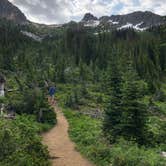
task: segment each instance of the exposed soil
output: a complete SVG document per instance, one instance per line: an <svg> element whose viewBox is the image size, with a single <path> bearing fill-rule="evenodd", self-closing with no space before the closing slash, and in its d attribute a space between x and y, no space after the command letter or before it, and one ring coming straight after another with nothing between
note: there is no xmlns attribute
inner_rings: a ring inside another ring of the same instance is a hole
<svg viewBox="0 0 166 166"><path fill-rule="evenodd" d="M48 149L51 157L50 161L51 160L53 166L94 166L89 161L82 157L80 153L75 149L75 145L74 144L70 139L68 133L69 124L68 123L65 117L61 111L57 106L54 106L55 109L54 109L57 115L57 125L47 133L43 134L43 143L48 146Z"/></svg>

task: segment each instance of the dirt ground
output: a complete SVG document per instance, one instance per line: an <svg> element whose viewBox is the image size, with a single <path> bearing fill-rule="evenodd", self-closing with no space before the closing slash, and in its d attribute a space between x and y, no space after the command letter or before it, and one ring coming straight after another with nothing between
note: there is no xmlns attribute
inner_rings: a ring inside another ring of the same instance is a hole
<svg viewBox="0 0 166 166"><path fill-rule="evenodd" d="M76 151L74 143L70 140L68 133L68 130L69 126L67 121L65 117L61 111L57 106L54 106L56 114L57 114L57 125L47 133L43 134L43 143L48 146L48 149L51 157L51 161L53 166L94 166L89 161L82 157L80 153L77 151Z"/></svg>

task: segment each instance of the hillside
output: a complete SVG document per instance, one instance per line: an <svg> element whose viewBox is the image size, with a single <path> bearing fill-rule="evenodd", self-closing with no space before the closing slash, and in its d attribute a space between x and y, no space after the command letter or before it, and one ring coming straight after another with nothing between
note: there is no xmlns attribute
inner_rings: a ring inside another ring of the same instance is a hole
<svg viewBox="0 0 166 166"><path fill-rule="evenodd" d="M13 20L9 19L11 13L17 9L7 2L3 0L0 3L6 4L12 8L4 16L0 21L0 116L0 166L11 166L15 165L36 166L36 165L47 166L51 165L50 160L56 160L55 163L61 161L68 165L67 159L73 164L78 159L80 163L86 163L86 159L84 160L81 155L89 160L94 164L98 166L165 166L166 140L165 128L166 124L166 57L166 25L161 16L148 12L137 12L125 15L113 16L109 16L98 18L89 13L85 15L82 21L78 23L72 22L59 26L50 26L33 23L24 24L25 18L19 20L20 16ZM63 112L65 116L58 110L54 111L47 100L49 87L56 85L57 89L55 96L56 100L56 108L60 108ZM48 132L45 134L46 142L49 148L42 144L41 133ZM143 20L144 23L140 24L139 28L149 27L145 30L136 30L133 26L137 25ZM101 22L107 23L108 20L111 25L106 28L100 28ZM72 154L76 154L77 158L71 160L69 156L64 149ZM129 23L132 24L132 27L119 28ZM87 26L87 24L95 23L95 26ZM53 152L55 156L49 156L49 152ZM110 26L117 26L117 28L110 29ZM55 149L59 146L62 151ZM67 137L69 132L71 140ZM63 152L61 157L59 152ZM54 134L56 141L53 140ZM64 136L63 140L59 138ZM76 150L73 148L76 144ZM57 131L60 132L57 136Z"/></svg>
<svg viewBox="0 0 166 166"><path fill-rule="evenodd" d="M28 21L23 13L15 6L7 0L1 0L0 3L0 17L2 18L6 18L8 20L14 21L15 23L24 24L28 23Z"/></svg>

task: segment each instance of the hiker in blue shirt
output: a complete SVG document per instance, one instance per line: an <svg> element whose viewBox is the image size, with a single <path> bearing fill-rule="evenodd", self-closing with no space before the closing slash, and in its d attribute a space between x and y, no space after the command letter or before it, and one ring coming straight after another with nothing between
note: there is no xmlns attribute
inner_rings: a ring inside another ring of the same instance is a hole
<svg viewBox="0 0 166 166"><path fill-rule="evenodd" d="M50 102L53 104L54 104L54 96L56 92L56 86L51 86L49 89Z"/></svg>

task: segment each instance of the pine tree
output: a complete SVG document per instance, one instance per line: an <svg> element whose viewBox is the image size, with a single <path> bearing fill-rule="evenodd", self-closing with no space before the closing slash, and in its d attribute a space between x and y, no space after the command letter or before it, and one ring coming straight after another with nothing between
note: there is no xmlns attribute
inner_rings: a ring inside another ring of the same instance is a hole
<svg viewBox="0 0 166 166"><path fill-rule="evenodd" d="M110 141L115 141L117 135L118 136L121 132L121 128L119 124L120 124L122 111L121 108L121 104L122 92L121 94L122 80L121 75L119 67L117 60L117 57L114 56L112 59L110 66L110 68L108 74L108 79L106 84L108 85L109 83L110 91L109 89L110 96L108 104L105 110L105 115L103 127L104 133L109 137Z"/></svg>
<svg viewBox="0 0 166 166"><path fill-rule="evenodd" d="M135 139L139 144L143 144L144 142L144 134L146 126L146 117L147 115L146 110L147 110L145 105L140 102L139 100L143 97L141 93L142 92L140 88L141 83L136 72L132 67L133 66L129 65L128 70L124 75L124 83L122 93L123 98L122 101L122 111L120 124L122 133L120 134L127 139L132 140L130 139Z"/></svg>

